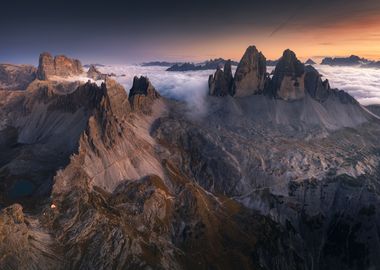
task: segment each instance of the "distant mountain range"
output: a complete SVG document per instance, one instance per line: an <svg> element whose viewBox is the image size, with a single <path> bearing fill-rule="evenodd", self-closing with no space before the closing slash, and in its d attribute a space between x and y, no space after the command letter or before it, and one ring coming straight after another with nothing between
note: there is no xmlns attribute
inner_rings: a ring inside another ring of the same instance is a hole
<svg viewBox="0 0 380 270"><path fill-rule="evenodd" d="M266 60L267 67L268 66L276 66L278 62L278 60Z"/></svg>
<svg viewBox="0 0 380 270"><path fill-rule="evenodd" d="M276 66L278 64L279 60L266 60L266 65L269 66ZM312 65L316 64L314 60L313 62L313 60L309 58L305 63L307 65Z"/></svg>
<svg viewBox="0 0 380 270"><path fill-rule="evenodd" d="M338 57L334 58L328 57L324 58L321 63L322 65L339 66L357 66L371 68L380 68L380 61L375 61L360 57L355 55L352 55L348 57Z"/></svg>
<svg viewBox="0 0 380 270"><path fill-rule="evenodd" d="M168 67L172 66L176 64L183 64L180 62L175 62L159 61L153 61L149 62L145 62L140 65L143 66L159 66Z"/></svg>
<svg viewBox="0 0 380 270"><path fill-rule="evenodd" d="M226 60L222 58L218 58L216 59L212 59L202 62L198 63L184 62L175 62L157 61L145 62L140 65L143 66L157 66L170 67L166 70L168 71L186 71L209 70L213 70L217 68L218 66L221 68L223 67L226 61ZM266 60L267 67L268 66L275 66L278 62L278 60ZM235 61L231 61L231 64L237 66L239 62Z"/></svg>
<svg viewBox="0 0 380 270"><path fill-rule="evenodd" d="M219 58L215 59L211 59L204 62L198 63L199 64L189 63L175 64L168 68L167 71L188 71L209 70L213 70L218 68L222 68L224 65L228 60L226 60L222 58ZM239 62L233 61L231 61L231 65L233 65L237 66Z"/></svg>
<svg viewBox="0 0 380 270"><path fill-rule="evenodd" d="M86 64L82 67L89 68L92 66L97 67L103 67L107 66L102 64L96 63L94 64Z"/></svg>

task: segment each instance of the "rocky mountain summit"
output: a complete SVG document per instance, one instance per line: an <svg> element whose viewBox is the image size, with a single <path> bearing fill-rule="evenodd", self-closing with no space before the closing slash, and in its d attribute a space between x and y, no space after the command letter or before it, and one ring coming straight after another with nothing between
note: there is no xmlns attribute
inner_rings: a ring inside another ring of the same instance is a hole
<svg viewBox="0 0 380 270"><path fill-rule="evenodd" d="M310 58L305 62L305 65L314 65L317 63L315 61Z"/></svg>
<svg viewBox="0 0 380 270"><path fill-rule="evenodd" d="M222 70L218 69L214 76L210 76L209 83L209 94L216 96L224 96L228 94L235 97L245 97L253 95L264 95L273 98L290 101L301 100L310 97L321 102L326 100L330 96L335 96L345 103L357 103L351 96L343 91L335 89L331 89L327 79L323 80L321 74L314 68L310 65L305 66L296 56L294 52L288 49L284 51L282 56L278 61L272 74L266 73L266 61L264 56L254 46L250 46L244 54L238 66L233 79L228 76L233 82L231 87L227 84Z"/></svg>
<svg viewBox="0 0 380 270"><path fill-rule="evenodd" d="M272 77L266 73L265 58L253 45L245 52L234 78L228 61L209 78L210 94L205 101L207 112L203 115L188 114L188 104L161 96L147 77L135 77L129 93L116 81L108 77L100 84L57 79L57 74L30 83L25 91L0 91L0 255L0 269L237 269L311 270L334 269L377 269L380 265L380 187L378 178L380 171L380 123L376 108L365 108L345 92L332 89L315 68L303 65L290 50L286 50L277 65Z"/></svg>
<svg viewBox="0 0 380 270"><path fill-rule="evenodd" d="M231 61L227 61L224 66L224 67L222 71L219 67L214 75L210 75L209 78L208 82L209 88L209 94L215 96L225 96L229 94L231 94L232 89L233 79L231 65Z"/></svg>
<svg viewBox="0 0 380 270"><path fill-rule="evenodd" d="M295 100L304 98L305 94L304 78L305 74L305 67L297 58L294 52L288 49L284 51L283 55L280 59L274 71L273 77L271 81L271 89L274 95L284 100Z"/></svg>
<svg viewBox="0 0 380 270"><path fill-rule="evenodd" d="M104 74L99 71L98 70L94 65L90 65L89 68L89 70L87 72L87 77L95 80L105 80L107 76L107 74Z"/></svg>
<svg viewBox="0 0 380 270"><path fill-rule="evenodd" d="M49 53L45 52L40 55L37 76L39 80L47 80L52 77L57 76L62 77L66 77L76 75L81 75L83 72L83 68L81 62L78 60L69 58L63 55L59 55L54 57Z"/></svg>
<svg viewBox="0 0 380 270"><path fill-rule="evenodd" d="M63 79L69 79L73 76L82 76L94 80L105 80L108 74L103 74L97 69L95 65L89 65L89 70L85 73L84 73L81 62L78 60L69 58L63 55L54 57L49 53L45 52L40 55L38 68L31 65L0 64L0 90L26 90L31 83L35 80L54 80L59 81ZM113 73L108 75L114 75Z"/></svg>
<svg viewBox="0 0 380 270"><path fill-rule="evenodd" d="M255 46L251 46L247 48L247 49L239 63L236 70L233 82L233 85L231 93L239 97L247 96L253 94L260 93L264 90L266 78L266 60L262 53L257 50Z"/></svg>
<svg viewBox="0 0 380 270"><path fill-rule="evenodd" d="M147 77L142 76L139 78L135 76L133 80L133 85L129 92L129 99L132 109L136 111L141 111L148 115L151 111L152 105L155 100L160 97L160 96L151 83Z"/></svg>

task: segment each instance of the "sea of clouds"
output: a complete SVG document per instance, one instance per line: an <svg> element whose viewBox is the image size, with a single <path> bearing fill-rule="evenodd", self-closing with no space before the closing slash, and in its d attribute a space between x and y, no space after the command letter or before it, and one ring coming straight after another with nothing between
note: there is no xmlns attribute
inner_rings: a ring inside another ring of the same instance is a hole
<svg viewBox="0 0 380 270"><path fill-rule="evenodd" d="M132 85L134 76L147 76L158 92L163 96L184 101L188 104L189 110L202 114L206 108L205 103L205 98L208 94L208 76L214 72L210 70L189 72L172 72L166 71L167 67L154 66L152 67L146 67L135 65L124 65L122 66L111 66L101 67L97 68L102 72L107 73L114 73L117 75L116 80L125 87L128 92Z"/></svg>
<svg viewBox="0 0 380 270"><path fill-rule="evenodd" d="M208 93L208 78L214 71L210 70L202 71L178 72L169 72L164 69L168 68L156 66L150 67L145 67L137 65L117 65L101 67L98 69L105 73L115 73L117 81L123 85L128 90L131 88L134 76L147 76L161 95L179 100L186 101L190 109L201 113L204 109L205 98ZM315 65L315 68L322 74L324 79L328 79L332 88L338 88L346 91L356 98L362 105L376 104L380 104L380 69L353 67L333 67L325 65ZM274 67L268 67L268 72L272 71Z"/></svg>

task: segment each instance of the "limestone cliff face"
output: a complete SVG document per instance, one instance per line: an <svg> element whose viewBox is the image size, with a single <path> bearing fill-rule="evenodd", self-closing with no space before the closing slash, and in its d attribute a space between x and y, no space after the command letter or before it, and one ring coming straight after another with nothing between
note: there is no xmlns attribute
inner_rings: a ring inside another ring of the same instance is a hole
<svg viewBox="0 0 380 270"><path fill-rule="evenodd" d="M305 71L305 75L304 79L305 83L305 88L309 94L310 96L319 101L325 101L328 97L330 90L330 86L328 80L322 81L321 76L317 70L311 66L306 66Z"/></svg>
<svg viewBox="0 0 380 270"><path fill-rule="evenodd" d="M28 65L20 65L4 64L0 64L0 90L25 90L30 83L37 78L36 77L37 70L34 66Z"/></svg>
<svg viewBox="0 0 380 270"><path fill-rule="evenodd" d="M231 61L229 60L225 63L223 71L222 70L218 68L214 75L210 75L209 78L208 82L209 88L209 95L216 96L224 96L232 94L233 78L231 68Z"/></svg>
<svg viewBox="0 0 380 270"><path fill-rule="evenodd" d="M233 95L237 97L249 96L254 94L261 93L264 89L266 77L266 60L262 53L257 50L255 46L251 46L247 48L247 49L239 63L239 64L235 73L233 87Z"/></svg>
<svg viewBox="0 0 380 270"><path fill-rule="evenodd" d="M40 55L37 76L39 80L47 80L50 78L55 76L60 77L66 77L75 75L79 75L83 73L83 68L81 62L78 60L69 58L63 55L59 55L54 57L49 53L45 52Z"/></svg>
<svg viewBox="0 0 380 270"><path fill-rule="evenodd" d="M239 64L233 78L232 79L231 64L227 62L223 70L218 68L214 75L210 75L208 82L210 96L223 96L230 95L236 97L248 97L254 95L263 95L287 101L299 101L309 97L320 102L325 102L329 97L338 99L342 103L358 104L356 100L347 93L337 89L331 89L328 80L322 81L320 73L311 65L306 66L297 59L295 53L288 49L284 51L283 55L277 62L272 78L266 72L266 61L264 56L257 50L255 46L248 47Z"/></svg>
<svg viewBox="0 0 380 270"><path fill-rule="evenodd" d="M129 92L129 99L131 106L134 111L140 111L146 114L152 113L151 112L152 103L159 97L158 93L155 89L147 77L142 76L139 78L135 76L133 80L133 85Z"/></svg>
<svg viewBox="0 0 380 270"><path fill-rule="evenodd" d="M275 68L272 80L272 90L275 96L282 99L287 100L297 100L301 99L305 97L305 68L303 64L298 60L294 52L290 50L285 50L283 54Z"/></svg>

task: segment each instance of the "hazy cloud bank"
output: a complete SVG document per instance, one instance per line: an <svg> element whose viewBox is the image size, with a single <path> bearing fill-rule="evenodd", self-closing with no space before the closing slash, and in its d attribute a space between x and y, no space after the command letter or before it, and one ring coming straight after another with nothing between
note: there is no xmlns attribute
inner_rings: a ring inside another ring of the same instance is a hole
<svg viewBox="0 0 380 270"><path fill-rule="evenodd" d="M208 92L208 76L214 72L209 70L204 71L186 72L167 72L165 67L143 67L135 65L123 66L108 66L99 69L103 72L109 73L113 72L117 75L126 75L122 77L117 77L117 79L128 91L132 85L133 77L142 75L147 76L159 92L164 96L180 100L186 101L189 105L190 110L201 113L205 110L205 98ZM341 89L346 91L355 97L358 101L364 105L373 104L380 104L380 69L376 69L352 67L333 67L321 65L317 65L316 67L323 76L323 78L329 79L331 87ZM268 68L269 73L272 68Z"/></svg>

